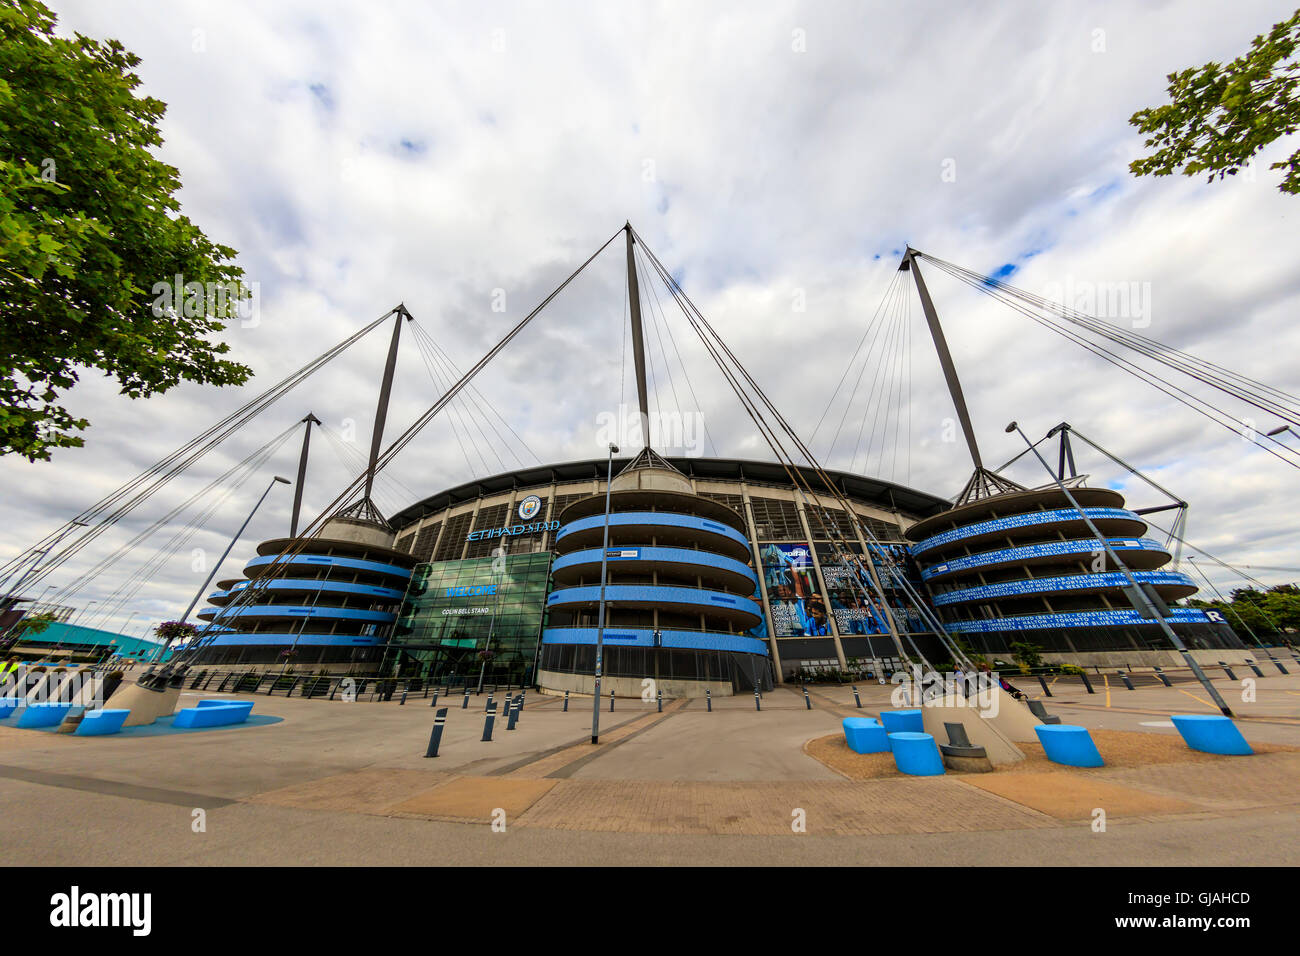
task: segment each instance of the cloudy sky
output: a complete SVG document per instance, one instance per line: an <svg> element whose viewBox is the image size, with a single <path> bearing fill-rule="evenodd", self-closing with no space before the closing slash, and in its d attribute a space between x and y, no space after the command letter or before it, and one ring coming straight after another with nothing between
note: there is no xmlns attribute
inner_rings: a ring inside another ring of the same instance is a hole
<svg viewBox="0 0 1300 956"><path fill-rule="evenodd" d="M52 463L0 460L0 554L12 555L360 326L404 301L422 329L464 369L629 219L790 420L831 467L860 469L950 498L970 471L914 293L889 295L904 244L1040 294L1130 288L1129 310L1107 318L1291 392L1300 392L1296 199L1279 193L1267 164L1295 147L1281 143L1260 158L1257 174L1207 186L1200 178L1133 179L1126 166L1143 148L1127 117L1163 100L1167 72L1240 55L1253 37L1290 13L1289 3L757 3L479 4L59 0L60 30L119 39L140 57L144 91L167 102L162 156L182 171L184 211L215 240L233 246L259 297L258 323L228 330L233 353L257 373L242 390L186 386L146 401L128 401L96 373L88 373L67 404L92 420L84 448L58 452ZM1190 502L1189 540L1273 583L1300 579L1296 556L1295 469L929 266L925 272L957 360L986 462L996 466L1019 450L1002 425L1015 417L1034 438L1064 419ZM530 463L600 457L604 422L629 398L622 241L614 243L475 383L508 424L440 415L382 475L375 499L389 512L471 477ZM150 514L101 538L95 558L313 410L334 438L315 437L305 510L312 518L349 482L367 445L387 332L374 333L162 492ZM708 436L699 453L772 457L662 289L651 348L661 411L701 412ZM293 475L295 434L109 622L131 628L179 614L201 580L189 548L216 555L273 473ZM394 437L439 396L413 335L405 333L389 426ZM257 539L286 532L292 491L275 490L225 571L235 572ZM1102 459L1079 450L1079 466L1097 482L1133 489L1133 506L1162 503ZM76 596L101 602L152 553L148 547ZM879 309L881 333L848 362ZM1037 485L1047 475L1018 465L1010 476ZM1220 588L1243 583L1216 571Z"/></svg>

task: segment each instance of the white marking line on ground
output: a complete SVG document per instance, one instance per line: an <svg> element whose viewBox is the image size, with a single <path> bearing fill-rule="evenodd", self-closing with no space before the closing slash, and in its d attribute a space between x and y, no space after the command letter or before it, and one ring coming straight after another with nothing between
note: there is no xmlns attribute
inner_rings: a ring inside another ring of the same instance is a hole
<svg viewBox="0 0 1300 956"><path fill-rule="evenodd" d="M1175 726L1172 721L1143 721L1139 722L1141 726L1168 728L1174 728Z"/></svg>

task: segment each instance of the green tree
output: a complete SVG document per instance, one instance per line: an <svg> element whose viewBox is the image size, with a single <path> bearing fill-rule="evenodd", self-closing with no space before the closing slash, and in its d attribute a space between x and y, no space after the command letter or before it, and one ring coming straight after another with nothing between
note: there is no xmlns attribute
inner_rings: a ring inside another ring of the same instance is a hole
<svg viewBox="0 0 1300 956"><path fill-rule="evenodd" d="M233 261L235 249L213 243L180 210L174 195L181 185L178 171L151 154L163 142L157 126L167 107L155 98L136 95L138 58L113 39L102 43L78 33L72 40L54 35L55 15L37 0L0 0L0 454L21 454L32 460L48 459L52 448L80 446L87 420L74 417L58 400L84 369L96 369L115 379L123 393L135 399L163 392L184 380L217 385L241 384L251 375L248 367L220 357L229 346L209 339L252 300ZM178 278L184 286L183 295L167 294Z"/></svg>
<svg viewBox="0 0 1300 956"><path fill-rule="evenodd" d="M1170 103L1137 111L1129 120L1143 134L1150 134L1144 145L1158 148L1152 155L1131 162L1130 169L1135 175L1165 176L1180 171L1189 177L1207 171L1208 181L1237 173L1261 149L1300 128L1300 96L1296 95L1300 78L1300 59L1296 59L1300 38L1300 10L1252 41L1251 50L1225 66L1216 62L1168 75ZM1287 193L1300 193L1300 148L1286 159L1272 164L1269 168L1287 170L1278 189Z"/></svg>

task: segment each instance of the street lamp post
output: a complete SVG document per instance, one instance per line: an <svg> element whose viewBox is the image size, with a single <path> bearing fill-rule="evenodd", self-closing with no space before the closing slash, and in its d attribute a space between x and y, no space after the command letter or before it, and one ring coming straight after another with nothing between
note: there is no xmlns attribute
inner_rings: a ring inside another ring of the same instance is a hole
<svg viewBox="0 0 1300 956"><path fill-rule="evenodd" d="M1232 717L1233 713L1201 669L1186 647L1164 618L1152 604L1134 576L1052 468L1020 429L1017 423L1013 421L1007 425L1005 432L1017 432L1037 458L1098 541L1108 558L1124 575L1130 586L1132 599L1140 599L1145 603L1150 614L1159 625L1174 647L1178 650L1193 673L1206 689L1214 702L1225 716Z"/></svg>
<svg viewBox="0 0 1300 956"><path fill-rule="evenodd" d="M1284 425L1268 431L1266 436L1271 437L1279 435L1285 432L1290 433L1293 437L1300 438L1300 433L1298 433L1289 425Z"/></svg>
<svg viewBox="0 0 1300 956"><path fill-rule="evenodd" d="M592 731L591 738L592 744L598 744L601 695L601 687L603 644L603 637L606 615L606 595L607 557L609 545L609 523L612 482L612 456L620 450L611 442L608 446L607 482L604 522L603 543L601 555L601 580L599 602L597 637L595 652Z"/></svg>
<svg viewBox="0 0 1300 956"><path fill-rule="evenodd" d="M247 527L256 512L271 490L277 483L290 484L290 480L276 475L268 485L228 544L221 556L213 566L207 577L198 590L178 623L184 624L207 589L222 564ZM153 660L158 660L165 654L171 643L170 636L156 654Z"/></svg>

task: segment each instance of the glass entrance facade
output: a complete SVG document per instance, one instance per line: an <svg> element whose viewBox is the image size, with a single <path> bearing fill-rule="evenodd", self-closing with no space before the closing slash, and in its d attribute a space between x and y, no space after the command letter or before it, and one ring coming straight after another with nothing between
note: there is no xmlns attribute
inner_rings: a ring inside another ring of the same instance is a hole
<svg viewBox="0 0 1300 956"><path fill-rule="evenodd" d="M398 675L434 681L477 682L481 672L487 685L531 679L545 610L551 559L549 551L417 564L393 638L394 670Z"/></svg>

